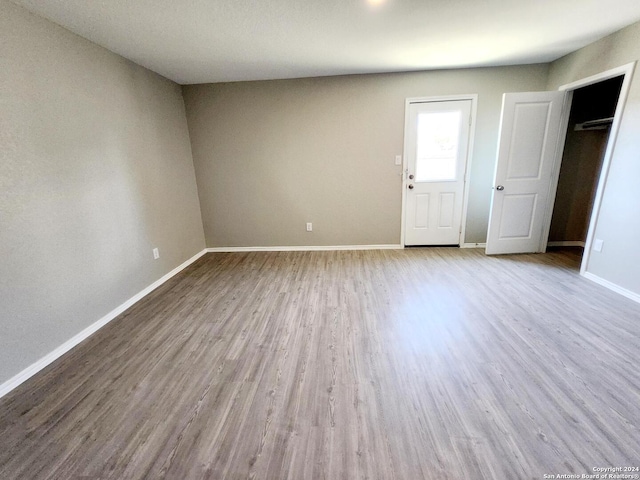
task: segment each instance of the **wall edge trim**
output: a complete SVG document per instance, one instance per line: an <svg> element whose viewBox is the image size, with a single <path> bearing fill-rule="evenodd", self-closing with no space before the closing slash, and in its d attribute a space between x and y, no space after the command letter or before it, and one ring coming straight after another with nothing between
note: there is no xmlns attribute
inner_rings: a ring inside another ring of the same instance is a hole
<svg viewBox="0 0 640 480"><path fill-rule="evenodd" d="M180 265L175 268L147 287L111 311L95 322L79 332L49 353L44 356L6 381L0 384L0 399L52 363L66 353L99 330L150 293L204 255L208 251L204 249Z"/></svg>
<svg viewBox="0 0 640 480"><path fill-rule="evenodd" d="M585 272L580 274L587 279L621 295L637 303L640 303L640 295L634 292L598 276L590 272Z"/></svg>
<svg viewBox="0 0 640 480"><path fill-rule="evenodd" d="M548 247L585 247L586 243L583 241L549 241L547 244Z"/></svg>
<svg viewBox="0 0 640 480"><path fill-rule="evenodd" d="M224 253L247 252L276 252L299 251L327 251L370 250L399 249L405 248L399 244L380 244L378 245L344 245L322 246L260 246L238 247L213 247L205 249L209 253Z"/></svg>
<svg viewBox="0 0 640 480"><path fill-rule="evenodd" d="M460 248L486 248L486 243L472 243L466 242L468 243L464 243L460 244Z"/></svg>

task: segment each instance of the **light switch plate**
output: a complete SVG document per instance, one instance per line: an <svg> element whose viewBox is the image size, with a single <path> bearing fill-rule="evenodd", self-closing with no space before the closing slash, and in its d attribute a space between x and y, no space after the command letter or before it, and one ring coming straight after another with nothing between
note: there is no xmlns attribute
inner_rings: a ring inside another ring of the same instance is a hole
<svg viewBox="0 0 640 480"><path fill-rule="evenodd" d="M396 155L395 158L395 165L401 165L402 163L402 156L400 155Z"/></svg>

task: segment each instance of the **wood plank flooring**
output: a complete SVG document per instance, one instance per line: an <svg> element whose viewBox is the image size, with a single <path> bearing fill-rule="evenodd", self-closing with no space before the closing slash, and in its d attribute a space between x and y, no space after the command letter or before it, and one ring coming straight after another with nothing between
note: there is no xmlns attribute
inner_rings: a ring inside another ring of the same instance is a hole
<svg viewBox="0 0 640 480"><path fill-rule="evenodd" d="M379 251L299 252L208 254L35 377L0 400L0 479L491 479L543 479L545 474L592 474L594 467L640 466L640 306L577 275L578 255L570 250L538 255L487 257L478 250L435 248Z"/></svg>

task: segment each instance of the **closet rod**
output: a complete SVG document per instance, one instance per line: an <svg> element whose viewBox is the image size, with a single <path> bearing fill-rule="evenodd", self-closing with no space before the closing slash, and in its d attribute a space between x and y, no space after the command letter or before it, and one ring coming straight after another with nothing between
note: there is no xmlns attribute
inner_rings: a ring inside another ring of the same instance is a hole
<svg viewBox="0 0 640 480"><path fill-rule="evenodd" d="M592 120L576 124L574 129L575 131L594 130L603 130L608 128L612 123L615 117L609 117L605 118Z"/></svg>

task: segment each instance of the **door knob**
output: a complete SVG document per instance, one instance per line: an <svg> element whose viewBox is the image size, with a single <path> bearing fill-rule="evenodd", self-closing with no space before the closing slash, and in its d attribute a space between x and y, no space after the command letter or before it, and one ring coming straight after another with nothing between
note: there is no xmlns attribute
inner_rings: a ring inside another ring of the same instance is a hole
<svg viewBox="0 0 640 480"><path fill-rule="evenodd" d="M408 178L410 179L414 179L414 175L412 174L410 174Z"/></svg>
<svg viewBox="0 0 640 480"><path fill-rule="evenodd" d="M415 186L411 184L409 185L408 186L409 189L413 189L414 187Z"/></svg>
<svg viewBox="0 0 640 480"><path fill-rule="evenodd" d="M496 185L496 190L501 191L505 190L504 189L504 186L500 185L498 185L497 187Z"/></svg>

